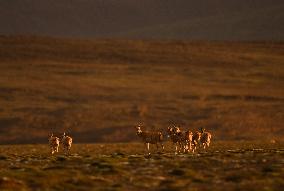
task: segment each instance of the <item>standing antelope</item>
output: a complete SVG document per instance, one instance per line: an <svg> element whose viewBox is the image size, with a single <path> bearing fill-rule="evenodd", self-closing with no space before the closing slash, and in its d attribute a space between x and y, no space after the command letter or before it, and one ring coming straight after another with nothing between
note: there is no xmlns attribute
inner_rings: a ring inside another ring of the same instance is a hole
<svg viewBox="0 0 284 191"><path fill-rule="evenodd" d="M70 136L66 136L65 132L64 132L61 140L63 147L64 152L66 155L71 153L70 152L70 151L72 143L72 138Z"/></svg>
<svg viewBox="0 0 284 191"><path fill-rule="evenodd" d="M209 147L211 141L211 137L212 137L211 133L207 132L206 133L204 128L201 128L201 135L200 142L205 150L206 147Z"/></svg>
<svg viewBox="0 0 284 191"><path fill-rule="evenodd" d="M181 131L179 127L176 127L172 128L168 128L168 133L169 133L172 140L176 145L176 153L179 152L187 152L192 151L192 140L193 136L192 132L188 130L184 132L185 131ZM178 145L179 149L178 151L177 147Z"/></svg>
<svg viewBox="0 0 284 191"><path fill-rule="evenodd" d="M185 133L185 141L184 145L185 143L185 149L184 147L185 151L190 152L188 151L192 151L194 152L192 148L193 140L193 133L190 131L188 129Z"/></svg>
<svg viewBox="0 0 284 191"><path fill-rule="evenodd" d="M51 152L52 156L55 152L58 152L59 146L59 142L60 142L58 137L53 136L53 132L48 139Z"/></svg>
<svg viewBox="0 0 284 191"><path fill-rule="evenodd" d="M184 147L184 138L180 129L178 128L180 127L168 127L167 134L168 132L168 136L172 139L171 140L175 146L175 154L177 154L181 152Z"/></svg>
<svg viewBox="0 0 284 191"><path fill-rule="evenodd" d="M140 137L143 141L145 145L146 151L147 149L148 155L152 154L150 152L150 144L156 144L157 150L159 149L159 143L162 148L163 152L164 151L163 138L162 132L158 131L152 132L147 131L143 131L141 130L141 126L137 126L136 129L137 129L137 133L136 133L138 137Z"/></svg>
<svg viewBox="0 0 284 191"><path fill-rule="evenodd" d="M193 133L192 138L192 143L193 145L192 152L195 152L200 141L201 137L201 133L197 131Z"/></svg>

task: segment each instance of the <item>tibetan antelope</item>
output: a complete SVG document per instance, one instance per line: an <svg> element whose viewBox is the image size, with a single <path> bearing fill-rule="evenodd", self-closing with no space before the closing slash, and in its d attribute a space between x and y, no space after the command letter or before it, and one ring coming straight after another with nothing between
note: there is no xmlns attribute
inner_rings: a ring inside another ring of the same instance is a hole
<svg viewBox="0 0 284 191"><path fill-rule="evenodd" d="M72 143L72 138L70 136L66 136L65 132L64 132L61 140L63 147L64 153L66 154L70 154L70 151Z"/></svg>
<svg viewBox="0 0 284 191"><path fill-rule="evenodd" d="M201 133L197 131L193 133L192 136L192 146L193 144L192 152L195 152L197 148L198 144L199 145L201 137Z"/></svg>
<svg viewBox="0 0 284 191"><path fill-rule="evenodd" d="M163 137L162 132L158 131L151 131L153 132L147 131L143 131L141 130L141 126L137 126L136 128L137 130L136 135L141 138L145 145L146 151L147 149L148 155L152 154L150 152L150 144L156 144L157 150L159 149L159 144L164 152Z"/></svg>
<svg viewBox="0 0 284 191"><path fill-rule="evenodd" d="M201 135L200 142L202 145L204 150L206 147L209 147L211 141L211 137L212 137L211 133L207 132L206 133L204 128L201 128Z"/></svg>
<svg viewBox="0 0 284 191"><path fill-rule="evenodd" d="M184 132L185 131L181 131L179 127L174 127L173 132L175 133L173 134L174 136L175 134L178 139L180 150L180 151L187 152L191 151L192 149L192 139L193 135L191 131L188 130Z"/></svg>
<svg viewBox="0 0 284 191"><path fill-rule="evenodd" d="M58 137L53 136L53 132L49 137L48 142L49 140L49 145L51 152L52 156L55 152L58 152L59 146L59 144L60 142Z"/></svg>
<svg viewBox="0 0 284 191"><path fill-rule="evenodd" d="M184 141L185 141L184 145L185 144L184 148L186 152L192 151L194 152L192 148L193 140L193 133L191 131L187 130L184 135L185 136Z"/></svg>
<svg viewBox="0 0 284 191"><path fill-rule="evenodd" d="M184 138L181 131L179 127L168 127L167 131L168 135L171 139L171 140L175 147L175 154L181 153L184 148Z"/></svg>

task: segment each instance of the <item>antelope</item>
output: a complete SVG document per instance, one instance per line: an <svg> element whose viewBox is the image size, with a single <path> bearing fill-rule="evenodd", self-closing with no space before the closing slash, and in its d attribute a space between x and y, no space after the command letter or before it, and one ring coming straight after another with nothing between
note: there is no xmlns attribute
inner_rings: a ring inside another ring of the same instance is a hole
<svg viewBox="0 0 284 191"><path fill-rule="evenodd" d="M184 146L183 141L184 143L184 138L181 131L179 127L168 127L168 128L167 132L169 137L170 137L172 141L175 146L175 154L176 154L180 153L182 149Z"/></svg>
<svg viewBox="0 0 284 191"><path fill-rule="evenodd" d="M200 141L201 137L201 133L197 131L193 133L192 138L192 146L193 144L192 152L195 152Z"/></svg>
<svg viewBox="0 0 284 191"><path fill-rule="evenodd" d="M201 135L200 142L202 145L204 150L206 147L209 147L211 141L211 137L212 137L211 133L207 132L206 133L204 128L201 128Z"/></svg>
<svg viewBox="0 0 284 191"><path fill-rule="evenodd" d="M52 156L55 152L58 152L59 146L59 142L60 142L58 137L53 136L53 132L48 139L51 152Z"/></svg>
<svg viewBox="0 0 284 191"><path fill-rule="evenodd" d="M193 137L193 133L191 131L187 130L185 133L185 137L184 139L185 143L184 143L185 145L185 149L184 147L185 151L190 152L188 151L192 151L194 152L192 149Z"/></svg>
<svg viewBox="0 0 284 191"><path fill-rule="evenodd" d="M183 149L183 153L188 152L192 150L192 139L193 135L191 131L188 130L184 132L179 129L181 128L177 127L174 127L173 131L174 133L172 137L174 137L175 134L177 138L179 143L180 150Z"/></svg>
<svg viewBox="0 0 284 191"><path fill-rule="evenodd" d="M65 132L64 132L61 140L63 147L64 152L66 155L71 153L70 152L70 151L72 143L72 138L70 136L66 136Z"/></svg>
<svg viewBox="0 0 284 191"><path fill-rule="evenodd" d="M156 144L157 150L159 149L159 145L161 146L163 151L164 151L163 138L162 132L158 131L151 132L149 131L143 131L142 132L141 127L140 125L136 127L137 131L136 133L138 137L140 137L143 141L145 145L145 147L148 153L148 155L151 155L150 150L150 144Z"/></svg>

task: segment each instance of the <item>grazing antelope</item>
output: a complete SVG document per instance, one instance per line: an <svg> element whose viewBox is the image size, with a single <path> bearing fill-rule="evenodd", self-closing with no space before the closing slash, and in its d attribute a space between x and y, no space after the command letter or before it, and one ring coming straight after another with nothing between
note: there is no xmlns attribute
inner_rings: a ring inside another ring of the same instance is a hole
<svg viewBox="0 0 284 191"><path fill-rule="evenodd" d="M147 149L148 155L152 154L150 152L150 144L156 144L157 150L159 149L159 143L162 148L163 152L164 151L163 138L162 132L158 131L152 132L147 131L143 131L141 130L141 126L137 126L136 129L137 129L137 133L136 133L138 137L140 137L143 141L145 145L146 151Z"/></svg>
<svg viewBox="0 0 284 191"><path fill-rule="evenodd" d="M192 152L195 152L200 141L201 137L201 133L197 131L193 133L192 138L192 146L193 144Z"/></svg>
<svg viewBox="0 0 284 191"><path fill-rule="evenodd" d="M207 132L206 133L204 128L201 128L201 135L200 142L202 145L204 150L206 147L209 147L211 141L211 137L212 137L211 133Z"/></svg>
<svg viewBox="0 0 284 191"><path fill-rule="evenodd" d="M58 152L59 146L59 142L60 142L58 137L53 136L53 132L48 139L51 152L52 156L55 152Z"/></svg>
<svg viewBox="0 0 284 191"><path fill-rule="evenodd" d="M184 138L181 131L179 127L168 127L167 131L168 135L171 139L171 140L175 146L175 154L177 154L181 152L184 147Z"/></svg>
<svg viewBox="0 0 284 191"><path fill-rule="evenodd" d="M61 140L63 147L64 152L66 155L71 153L70 152L70 151L72 143L72 138L70 136L66 136L65 132L64 132Z"/></svg>

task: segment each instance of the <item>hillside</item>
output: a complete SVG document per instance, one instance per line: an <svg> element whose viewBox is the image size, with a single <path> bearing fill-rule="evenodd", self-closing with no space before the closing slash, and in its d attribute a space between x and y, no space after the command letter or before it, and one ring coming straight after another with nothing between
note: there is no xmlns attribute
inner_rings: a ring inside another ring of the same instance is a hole
<svg viewBox="0 0 284 191"><path fill-rule="evenodd" d="M140 39L143 38L167 39L214 40L243 40L247 41L262 40L284 41L284 2L281 0L275 0L272 2L268 0L249 0L245 1L225 0L212 1L208 0L197 1L191 0L166 1L162 0L109 0L105 1L97 0L84 0L80 1L70 0L11 0L0 2L0 34L10 35L15 34L19 35L26 34L84 38L99 38L103 37L132 38Z"/></svg>
<svg viewBox="0 0 284 191"><path fill-rule="evenodd" d="M174 41L108 40L78 40L41 37L9 36L0 36L0 143L45 143L50 132L59 133L65 131L73 135L76 142L124 142L137 140L134 125L143 124L146 129L164 129L173 124L194 130L204 127L213 133L215 140L232 139L236 140L245 139L277 139L284 136L283 126L284 120L284 43L237 43Z"/></svg>

